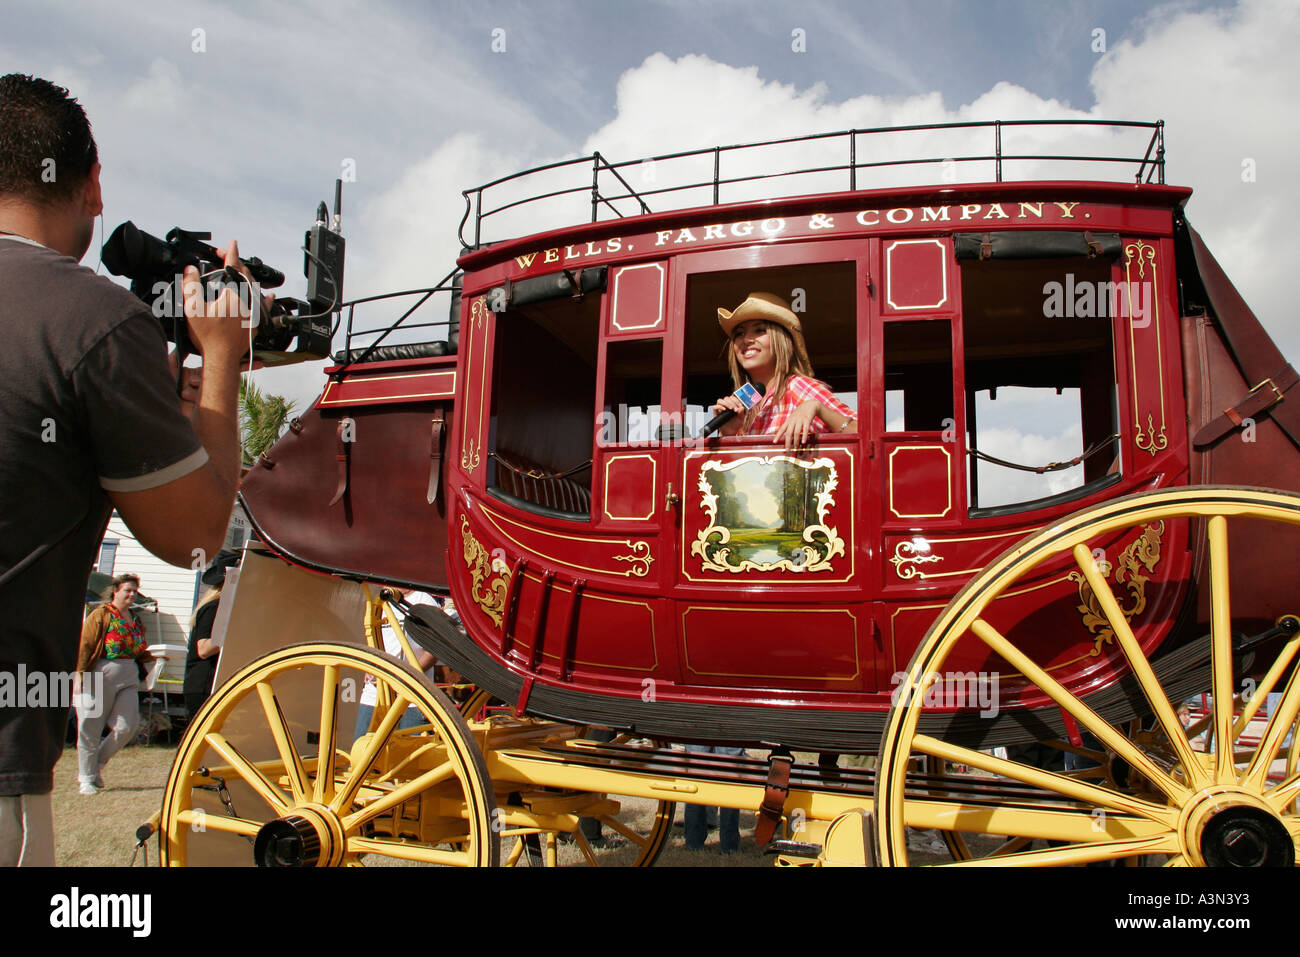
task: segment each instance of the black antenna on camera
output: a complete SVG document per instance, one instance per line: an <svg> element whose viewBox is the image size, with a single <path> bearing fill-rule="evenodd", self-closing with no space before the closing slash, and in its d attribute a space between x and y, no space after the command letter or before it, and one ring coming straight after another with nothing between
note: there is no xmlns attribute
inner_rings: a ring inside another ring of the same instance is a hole
<svg viewBox="0 0 1300 957"><path fill-rule="evenodd" d="M326 202L322 201L318 207L315 222L306 234L304 246L305 255L304 268L307 280L307 299L316 318L324 320L318 335L328 350L330 330L329 314L342 307L343 269L345 242L341 234L341 207L342 179L336 179L333 216L331 220Z"/></svg>

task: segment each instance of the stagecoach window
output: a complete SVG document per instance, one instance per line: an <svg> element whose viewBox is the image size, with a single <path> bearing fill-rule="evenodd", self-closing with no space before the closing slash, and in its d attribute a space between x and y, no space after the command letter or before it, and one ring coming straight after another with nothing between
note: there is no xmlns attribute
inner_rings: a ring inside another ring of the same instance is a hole
<svg viewBox="0 0 1300 957"><path fill-rule="evenodd" d="M660 403L662 359L662 339L614 340L606 345L605 384L603 407L597 439L601 446L624 445L648 445L656 439L660 422Z"/></svg>
<svg viewBox="0 0 1300 957"><path fill-rule="evenodd" d="M580 300L560 299L519 307L496 315L488 485L516 504L555 516L589 519L597 354L600 296L589 294Z"/></svg>
<svg viewBox="0 0 1300 957"><path fill-rule="evenodd" d="M970 450L968 476L971 508L1033 507L1037 500L1069 493L1119 474L1118 444L1110 439L1119 430L1114 367L1110 260L1079 258L961 263L967 439ZM1062 465L1086 455L1078 464L1039 473L1032 470L1046 465Z"/></svg>
<svg viewBox="0 0 1300 957"><path fill-rule="evenodd" d="M953 395L952 332L949 320L908 320L886 323L884 327L884 361L887 432L942 431L953 423Z"/></svg>
<svg viewBox="0 0 1300 957"><path fill-rule="evenodd" d="M683 391L682 407L668 412L685 415L685 425L692 436L712 415L710 407L718 397L734 390L727 368L727 348L719 331L717 308L735 309L752 292L770 292L785 299L799 317L815 376L830 385L837 398L856 411L858 407L855 263L851 262L811 263L787 266L692 273L687 280Z"/></svg>

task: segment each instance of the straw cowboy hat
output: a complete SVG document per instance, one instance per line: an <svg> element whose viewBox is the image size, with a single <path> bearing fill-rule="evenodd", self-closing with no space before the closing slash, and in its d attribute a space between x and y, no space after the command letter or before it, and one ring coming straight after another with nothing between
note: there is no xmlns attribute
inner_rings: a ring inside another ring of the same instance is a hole
<svg viewBox="0 0 1300 957"><path fill-rule="evenodd" d="M747 320L764 320L778 324L790 333L797 355L807 367L811 367L799 319L782 297L766 292L751 292L743 303L732 311L719 307L718 312L719 323L725 337L729 340L736 325Z"/></svg>

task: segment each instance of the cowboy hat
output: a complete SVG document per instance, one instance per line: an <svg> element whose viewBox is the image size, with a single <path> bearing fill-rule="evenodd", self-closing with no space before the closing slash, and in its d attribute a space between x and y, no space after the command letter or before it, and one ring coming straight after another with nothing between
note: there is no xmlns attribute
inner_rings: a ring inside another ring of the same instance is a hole
<svg viewBox="0 0 1300 957"><path fill-rule="evenodd" d="M734 329L739 323L749 320L763 320L780 325L791 335L797 355L807 367L811 366L798 317L781 297L765 292L751 292L743 303L731 311L720 307L718 311L718 320L724 335L729 341Z"/></svg>

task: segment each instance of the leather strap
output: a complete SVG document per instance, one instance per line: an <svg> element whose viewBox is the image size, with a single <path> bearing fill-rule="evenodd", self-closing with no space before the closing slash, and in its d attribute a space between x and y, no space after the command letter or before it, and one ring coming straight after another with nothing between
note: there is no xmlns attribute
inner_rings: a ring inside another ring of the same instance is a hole
<svg viewBox="0 0 1300 957"><path fill-rule="evenodd" d="M758 811L754 835L756 843L762 847L772 840L777 825L784 815L784 809L789 790L789 778L793 760L790 755L773 755L770 759L768 778L766 782L763 800Z"/></svg>
<svg viewBox="0 0 1300 957"><path fill-rule="evenodd" d="M337 441L336 463L338 480L335 493L328 505L332 507L337 504L343 497L347 490L350 461L350 450L351 442L345 441L345 431L350 421L347 417L339 420L336 431Z"/></svg>
<svg viewBox="0 0 1300 957"><path fill-rule="evenodd" d="M433 504L437 501L441 480L442 440L444 425L444 410L440 407L434 412L431 424L430 457L430 469L426 497L428 503Z"/></svg>
<svg viewBox="0 0 1300 957"><path fill-rule="evenodd" d="M1258 383L1242 401L1197 432L1193 440L1196 446L1209 444L1236 427L1231 412L1241 419L1267 411L1294 445L1300 448L1300 404L1283 402L1286 391L1295 383L1295 373L1212 255L1197 232L1188 224L1187 229L1196 265L1225 346L1247 382Z"/></svg>
<svg viewBox="0 0 1300 957"><path fill-rule="evenodd" d="M1270 410L1284 400L1286 392L1300 381L1300 375L1288 364L1278 373L1259 383L1244 397L1217 417L1204 425L1194 436L1193 444L1199 448L1212 444L1230 432L1242 426L1245 419L1253 419Z"/></svg>
<svg viewBox="0 0 1300 957"><path fill-rule="evenodd" d="M573 290L571 296L572 299L580 301L585 297L581 285L583 270L582 268L571 269L567 269L563 270L571 285Z"/></svg>

